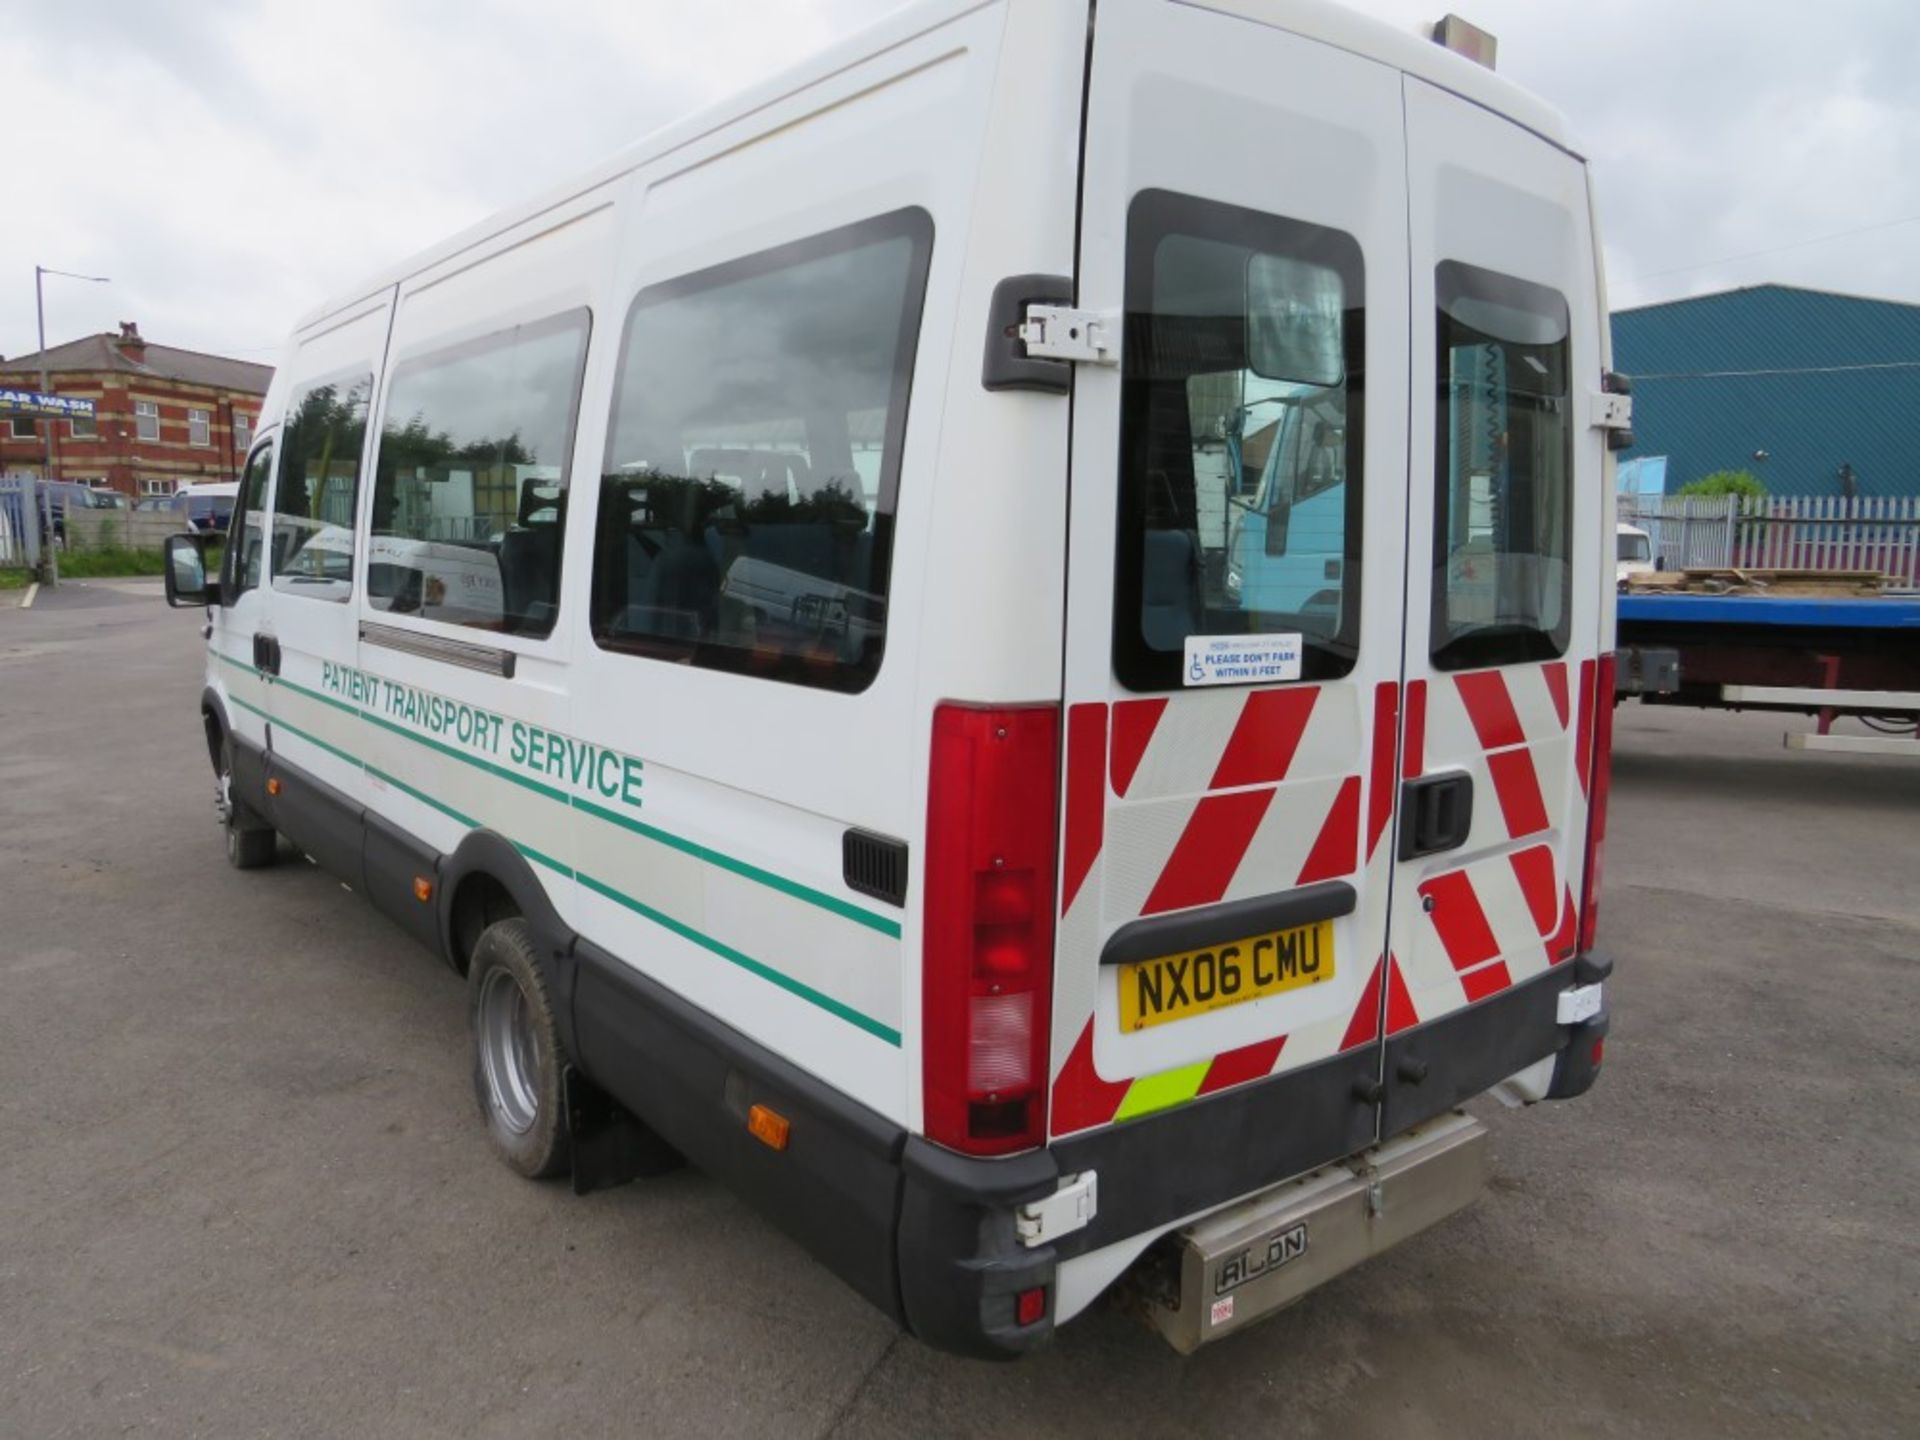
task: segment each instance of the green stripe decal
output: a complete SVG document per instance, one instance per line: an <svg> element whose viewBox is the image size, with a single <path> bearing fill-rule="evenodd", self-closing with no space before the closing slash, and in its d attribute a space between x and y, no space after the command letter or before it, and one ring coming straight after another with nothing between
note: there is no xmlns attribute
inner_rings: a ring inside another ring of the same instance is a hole
<svg viewBox="0 0 1920 1440"><path fill-rule="evenodd" d="M895 921L691 841L576 796L573 800L574 808L666 846L799 899L895 939L901 936L901 925Z"/></svg>
<svg viewBox="0 0 1920 1440"><path fill-rule="evenodd" d="M292 681L276 676L274 682L290 690L351 715L367 718L360 708L342 700L308 688Z"/></svg>
<svg viewBox="0 0 1920 1440"><path fill-rule="evenodd" d="M282 687L632 833L898 940L902 932L899 922L698 843L519 774L399 725L367 710L323 694L215 651L217 660L270 686ZM901 1032L564 862L508 837L516 850L530 860L578 883L687 941L898 1048L901 1044ZM484 828L480 821L373 764L229 691L228 700L272 725L311 744L470 829ZM1123 1119L1144 1081L1135 1083L1121 1109Z"/></svg>
<svg viewBox="0 0 1920 1440"><path fill-rule="evenodd" d="M524 856L559 873L569 879L578 878L575 871L570 867L519 841L512 841L515 850Z"/></svg>
<svg viewBox="0 0 1920 1440"><path fill-rule="evenodd" d="M386 772L368 764L363 767L369 775L423 803L461 824L474 829L482 828L480 822Z"/></svg>
<svg viewBox="0 0 1920 1440"><path fill-rule="evenodd" d="M790 977L606 884L583 872L576 872L576 879L584 886L679 936L815 1005L896 1047L901 1045L900 1032Z"/></svg>
<svg viewBox="0 0 1920 1440"><path fill-rule="evenodd" d="M1184 1103L1195 1098L1212 1062L1210 1058L1192 1065L1137 1078L1129 1088L1114 1116L1115 1121L1122 1121Z"/></svg>
<svg viewBox="0 0 1920 1440"><path fill-rule="evenodd" d="M421 735L403 726L362 709L361 718L371 724L414 741L425 747L542 795L563 805L570 804L570 797L564 791L517 774L503 767L471 755L433 738Z"/></svg>

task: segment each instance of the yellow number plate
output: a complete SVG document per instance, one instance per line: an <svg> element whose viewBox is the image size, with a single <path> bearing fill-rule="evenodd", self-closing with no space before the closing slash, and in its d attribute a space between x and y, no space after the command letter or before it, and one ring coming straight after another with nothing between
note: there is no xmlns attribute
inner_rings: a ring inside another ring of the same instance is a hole
<svg viewBox="0 0 1920 1440"><path fill-rule="evenodd" d="M1137 962L1120 967L1120 1016L1123 1030L1132 1031L1331 980L1335 967L1332 921L1322 922L1229 942L1209 948Z"/></svg>

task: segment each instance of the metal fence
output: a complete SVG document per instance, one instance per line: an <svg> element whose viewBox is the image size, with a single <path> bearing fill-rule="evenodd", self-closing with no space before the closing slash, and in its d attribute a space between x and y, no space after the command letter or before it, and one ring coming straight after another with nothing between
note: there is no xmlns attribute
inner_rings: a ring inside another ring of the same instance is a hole
<svg viewBox="0 0 1920 1440"><path fill-rule="evenodd" d="M38 490L33 476L0 476L0 568L33 568L38 562L40 523L37 517Z"/></svg>
<svg viewBox="0 0 1920 1440"><path fill-rule="evenodd" d="M1702 497L1621 495L1618 504L1618 519L1649 531L1656 561L1662 569L1702 568L1803 569L1820 571L1873 570L1884 572L1895 586L1920 586L1920 497Z"/></svg>

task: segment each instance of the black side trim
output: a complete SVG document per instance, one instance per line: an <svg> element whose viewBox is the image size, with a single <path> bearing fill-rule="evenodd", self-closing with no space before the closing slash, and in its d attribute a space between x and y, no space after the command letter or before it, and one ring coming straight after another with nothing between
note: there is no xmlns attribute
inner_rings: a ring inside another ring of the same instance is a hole
<svg viewBox="0 0 1920 1440"><path fill-rule="evenodd" d="M1071 277L1040 274L1011 275L996 285L989 304L982 376L983 387L989 391L1023 390L1067 395L1071 388L1072 366L1067 361L1030 358L1017 332L1029 304L1071 304L1075 294Z"/></svg>
<svg viewBox="0 0 1920 1440"><path fill-rule="evenodd" d="M1099 1211L1090 1226L1063 1237L1057 1248L1062 1256L1081 1253L1222 1203L1365 1148L1375 1140L1375 1108L1361 1097L1361 1088L1375 1079L1378 1047L1366 1045L1284 1076L1230 1090L1157 1114L1055 1142L1051 1151L1062 1175L1095 1168L1099 1173Z"/></svg>
<svg viewBox="0 0 1920 1440"><path fill-rule="evenodd" d="M424 876L438 886L440 854L369 809L364 814L363 874L366 897L375 907L419 942L440 953L443 949L439 904L422 903L414 894L413 879Z"/></svg>
<svg viewBox="0 0 1920 1440"><path fill-rule="evenodd" d="M575 946L578 986L574 1001L575 1055L593 1078L668 1143L741 1195L867 1299L896 1320L902 1316L894 1240L900 1197L900 1155L905 1135L899 1126L853 1101L583 939ZM790 1120L790 1143L782 1153L771 1150L747 1133L746 1109L762 1103Z"/></svg>
<svg viewBox="0 0 1920 1440"><path fill-rule="evenodd" d="M232 796L248 807L255 815L264 818L269 814L266 786L268 755L266 750L234 732L229 731L232 743Z"/></svg>
<svg viewBox="0 0 1920 1440"><path fill-rule="evenodd" d="M848 829L843 836L843 879L850 889L897 906L904 906L906 897L908 850L906 842L859 829Z"/></svg>
<svg viewBox="0 0 1920 1440"><path fill-rule="evenodd" d="M1353 885L1344 881L1325 881L1271 895L1217 905L1194 911L1139 920L1124 925L1111 936L1100 956L1101 965L1123 964L1201 949L1351 914L1358 900Z"/></svg>
<svg viewBox="0 0 1920 1440"><path fill-rule="evenodd" d="M1576 978L1564 965L1433 1022L1394 1035L1386 1042L1381 1135L1392 1137L1483 1092L1509 1076L1562 1048L1567 1035L1557 1022L1558 997Z"/></svg>
<svg viewBox="0 0 1920 1440"><path fill-rule="evenodd" d="M263 813L288 840L331 874L358 890L363 885L363 807L275 751L265 757L268 778L279 782L279 794L268 796Z"/></svg>

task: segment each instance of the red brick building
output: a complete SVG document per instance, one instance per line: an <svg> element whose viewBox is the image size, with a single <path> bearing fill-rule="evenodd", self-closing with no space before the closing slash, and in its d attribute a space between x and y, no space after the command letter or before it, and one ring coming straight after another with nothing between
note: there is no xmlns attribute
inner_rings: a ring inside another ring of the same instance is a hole
<svg viewBox="0 0 1920 1440"><path fill-rule="evenodd" d="M273 372L272 367L146 342L135 324L123 323L119 334L97 334L50 348L46 355L53 394L94 400L94 421L0 415L0 473L45 473L45 425L53 428L53 478L108 487L134 497L171 493L187 482L237 480L257 424L261 403ZM40 390L41 355L37 352L0 361L0 388Z"/></svg>

